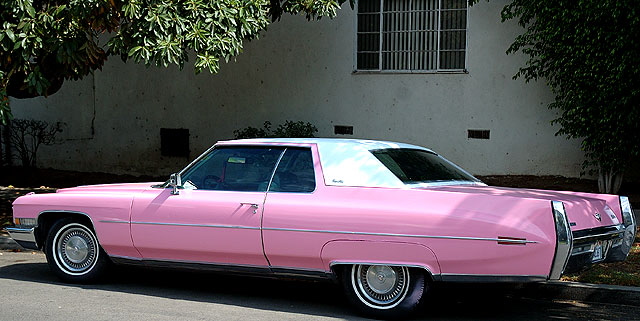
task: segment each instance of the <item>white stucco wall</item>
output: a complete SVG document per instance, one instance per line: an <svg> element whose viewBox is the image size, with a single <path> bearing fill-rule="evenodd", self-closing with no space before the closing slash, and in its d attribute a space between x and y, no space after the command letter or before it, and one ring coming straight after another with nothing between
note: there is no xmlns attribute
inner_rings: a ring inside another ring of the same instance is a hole
<svg viewBox="0 0 640 321"><path fill-rule="evenodd" d="M259 127L267 119L275 125L286 120L308 121L319 127L319 137L337 137L333 133L333 125L352 125L355 135L347 137L392 140L428 146L475 174L521 174L578 176L583 156L578 142L555 136L557 129L549 125L555 114L545 107L553 98L543 83L528 83L511 78L525 61L523 56L504 53L520 29L513 23L501 23L499 13L505 1L480 2L470 9L466 74L353 74L354 12L346 3L336 19L307 22L303 16L284 16L282 21L272 24L260 39L246 44L245 51L234 61L223 65L219 74L194 74L190 65L180 72L177 68L147 68L112 57L102 70L81 81L65 83L61 91L50 97L11 101L15 118L30 118L65 122L64 143L41 149L39 165L59 169L157 175L169 174L187 164L187 158L160 157L160 128L189 128L191 159L220 139L232 138L234 129L250 126ZM467 129L490 129L490 140L467 139Z"/></svg>

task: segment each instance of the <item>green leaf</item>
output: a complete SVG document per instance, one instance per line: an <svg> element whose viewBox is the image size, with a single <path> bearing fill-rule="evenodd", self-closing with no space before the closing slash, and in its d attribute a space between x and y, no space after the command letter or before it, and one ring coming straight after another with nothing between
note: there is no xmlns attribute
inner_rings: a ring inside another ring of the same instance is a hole
<svg viewBox="0 0 640 321"><path fill-rule="evenodd" d="M12 30L10 29L6 29L5 34L6 32L6 34L13 43L15 40L15 36Z"/></svg>
<svg viewBox="0 0 640 321"><path fill-rule="evenodd" d="M63 5L59 5L54 12L54 15L57 16L68 7L64 4Z"/></svg>
<svg viewBox="0 0 640 321"><path fill-rule="evenodd" d="M132 48L131 49L128 53L128 56L132 56L137 52L141 50L142 48L141 46L137 46Z"/></svg>
<svg viewBox="0 0 640 321"><path fill-rule="evenodd" d="M34 7L29 3L26 3L26 10L28 14L31 18L35 18L36 15Z"/></svg>

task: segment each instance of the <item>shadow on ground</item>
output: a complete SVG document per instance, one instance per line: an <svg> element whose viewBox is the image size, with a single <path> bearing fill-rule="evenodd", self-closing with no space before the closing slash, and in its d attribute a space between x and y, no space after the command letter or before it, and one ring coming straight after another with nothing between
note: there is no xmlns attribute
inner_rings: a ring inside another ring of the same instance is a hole
<svg viewBox="0 0 640 321"><path fill-rule="evenodd" d="M288 313L298 313L315 316L330 317L353 320L361 317L349 306L340 286L333 283L246 277L167 270L149 270L137 268L122 267L115 269L109 278L100 284L90 285L70 285L59 282L49 270L46 263L19 262L17 259L14 263L0 268L0 283L4 279L9 279L32 283L54 284L66 287L73 287L119 293L129 293L138 295L206 303L212 303ZM437 284L427 298L426 304L413 319L418 320L514 320L561 319L584 320L634 320L640 312L640 308L636 307L609 305L604 306L572 301L546 300L527 298L521 287L511 285L489 284Z"/></svg>

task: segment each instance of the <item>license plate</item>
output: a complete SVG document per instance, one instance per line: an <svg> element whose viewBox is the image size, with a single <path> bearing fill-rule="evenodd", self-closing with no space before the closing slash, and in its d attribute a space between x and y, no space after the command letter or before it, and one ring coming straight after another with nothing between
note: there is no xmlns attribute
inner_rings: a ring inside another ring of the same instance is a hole
<svg viewBox="0 0 640 321"><path fill-rule="evenodd" d="M594 262L599 261L603 259L603 253L602 244L603 243L600 242L596 243L592 257L592 262Z"/></svg>

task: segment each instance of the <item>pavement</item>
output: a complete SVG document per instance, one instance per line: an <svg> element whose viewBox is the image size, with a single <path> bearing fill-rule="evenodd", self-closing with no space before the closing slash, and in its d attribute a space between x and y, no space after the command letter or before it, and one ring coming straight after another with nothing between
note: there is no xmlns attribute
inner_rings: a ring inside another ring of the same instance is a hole
<svg viewBox="0 0 640 321"><path fill-rule="evenodd" d="M633 306L640 307L640 287L621 286L613 285L582 283L577 282L555 281L547 281L547 282L520 284L522 296L536 299L559 300L569 300L583 302L595 302Z"/></svg>
<svg viewBox="0 0 640 321"><path fill-rule="evenodd" d="M51 321L86 320L138 320L161 321L222 320L227 321L261 320L270 321L363 320L349 304L339 284L285 279L254 278L206 273L128 268L113 269L111 275L103 281L89 285L63 283L51 272L43 253L34 251L18 252L0 251L0 303L0 321L20 321L43 320ZM515 320L638 321L640 307L598 302L582 302L573 300L528 298L503 286L481 285L441 284L439 289L427 292L426 305L410 320L415 321L511 321Z"/></svg>
<svg viewBox="0 0 640 321"><path fill-rule="evenodd" d="M5 250L10 250L8 251L15 250L19 250L23 248L10 238L7 232L3 230L0 230L0 251Z"/></svg>

